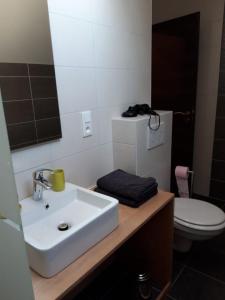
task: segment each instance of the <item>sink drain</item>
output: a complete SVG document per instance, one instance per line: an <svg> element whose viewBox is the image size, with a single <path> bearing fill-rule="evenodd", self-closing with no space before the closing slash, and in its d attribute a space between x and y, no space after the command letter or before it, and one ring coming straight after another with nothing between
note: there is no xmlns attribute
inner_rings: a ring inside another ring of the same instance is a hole
<svg viewBox="0 0 225 300"><path fill-rule="evenodd" d="M70 224L69 224L65 222L61 223L60 223L57 228L58 228L59 231L65 231L69 229L70 228Z"/></svg>

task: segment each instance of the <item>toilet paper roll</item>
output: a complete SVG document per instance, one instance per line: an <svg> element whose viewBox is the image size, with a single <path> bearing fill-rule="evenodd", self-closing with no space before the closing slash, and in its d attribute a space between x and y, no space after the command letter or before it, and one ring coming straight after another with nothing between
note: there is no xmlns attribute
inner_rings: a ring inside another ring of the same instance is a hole
<svg viewBox="0 0 225 300"><path fill-rule="evenodd" d="M189 168L185 166L177 166L175 170L175 174L178 188L178 192L180 196L181 197L185 198L189 198L189 188L188 184Z"/></svg>

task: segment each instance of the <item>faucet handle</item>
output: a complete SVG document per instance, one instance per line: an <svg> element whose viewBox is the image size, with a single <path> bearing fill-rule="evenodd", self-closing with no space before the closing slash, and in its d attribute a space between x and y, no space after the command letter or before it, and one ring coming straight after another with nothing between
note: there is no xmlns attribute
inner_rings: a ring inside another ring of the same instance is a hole
<svg viewBox="0 0 225 300"><path fill-rule="evenodd" d="M33 182L35 187L36 186L38 185L45 189L47 189L47 190L52 188L52 184L48 182L49 181L45 179L43 180L34 179Z"/></svg>
<svg viewBox="0 0 225 300"><path fill-rule="evenodd" d="M53 172L53 170L52 169L42 168L44 169L39 169L33 172L33 180L38 180L42 182L49 182L44 178L44 174L43 173L45 172L49 172L51 175Z"/></svg>

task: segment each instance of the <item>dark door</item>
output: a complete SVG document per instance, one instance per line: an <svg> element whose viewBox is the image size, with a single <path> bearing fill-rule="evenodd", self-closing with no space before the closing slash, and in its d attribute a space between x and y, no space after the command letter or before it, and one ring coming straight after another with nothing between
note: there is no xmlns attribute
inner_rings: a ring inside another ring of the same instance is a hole
<svg viewBox="0 0 225 300"><path fill-rule="evenodd" d="M171 186L172 192L177 192L174 173L175 167L178 165L188 166L192 170L193 158L194 128L195 114L197 79L198 55L199 35L200 13L196 13L190 15L164 22L153 26L152 53L152 109L173 110L173 128L172 151Z"/></svg>

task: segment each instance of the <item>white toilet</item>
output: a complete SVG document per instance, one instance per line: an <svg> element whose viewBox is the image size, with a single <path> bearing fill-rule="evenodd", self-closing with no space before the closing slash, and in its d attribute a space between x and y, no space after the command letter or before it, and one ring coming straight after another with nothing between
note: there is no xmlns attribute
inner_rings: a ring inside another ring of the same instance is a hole
<svg viewBox="0 0 225 300"><path fill-rule="evenodd" d="M225 213L219 208L207 202L195 199L187 198L175 198L174 219L175 234L174 241L174 249L181 252L185 252L189 251L194 240L205 240L210 239L222 233L225 227Z"/></svg>

